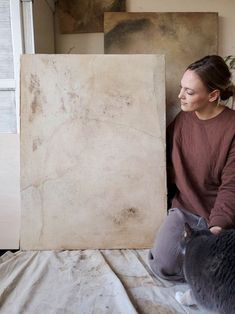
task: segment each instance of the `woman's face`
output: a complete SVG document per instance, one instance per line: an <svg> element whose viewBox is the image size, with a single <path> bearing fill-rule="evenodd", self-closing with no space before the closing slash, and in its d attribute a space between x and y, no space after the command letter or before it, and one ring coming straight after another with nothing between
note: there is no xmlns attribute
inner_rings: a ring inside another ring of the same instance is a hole
<svg viewBox="0 0 235 314"><path fill-rule="evenodd" d="M205 111L210 108L212 104L211 97L211 93L209 93L201 80L197 74L192 70L187 70L184 74L181 81L181 87L180 92L178 96L181 102L181 108L182 110L187 112L194 111L201 112Z"/></svg>

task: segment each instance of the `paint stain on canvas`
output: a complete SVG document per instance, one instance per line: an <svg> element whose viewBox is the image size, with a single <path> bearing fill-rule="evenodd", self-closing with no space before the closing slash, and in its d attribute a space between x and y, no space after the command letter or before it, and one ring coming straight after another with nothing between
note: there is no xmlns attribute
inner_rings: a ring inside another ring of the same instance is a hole
<svg viewBox="0 0 235 314"><path fill-rule="evenodd" d="M113 219L114 224L118 225L119 226L124 225L122 224L130 223L130 221L134 219L135 220L139 220L139 219L141 216L141 211L137 208L132 207L130 208L124 209L122 210L118 213L116 215Z"/></svg>

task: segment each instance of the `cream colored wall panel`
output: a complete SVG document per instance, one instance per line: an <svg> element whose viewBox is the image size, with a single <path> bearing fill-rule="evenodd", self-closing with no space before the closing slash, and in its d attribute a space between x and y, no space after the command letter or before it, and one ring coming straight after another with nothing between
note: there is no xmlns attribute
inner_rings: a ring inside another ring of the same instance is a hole
<svg viewBox="0 0 235 314"><path fill-rule="evenodd" d="M0 134L0 176L1 180L0 199L0 249L18 249L19 247L20 214L20 172L19 143L19 135L11 134Z"/></svg>
<svg viewBox="0 0 235 314"><path fill-rule="evenodd" d="M165 150L165 76L164 57L160 55L25 55L22 60L21 87L21 178L22 210L21 249L73 249L96 248L141 248L151 246L156 232L166 214Z"/></svg>
<svg viewBox="0 0 235 314"><path fill-rule="evenodd" d="M16 123L16 110L15 95L15 91L13 90L0 90L0 105L1 103L0 110L0 133L15 133L17 132Z"/></svg>

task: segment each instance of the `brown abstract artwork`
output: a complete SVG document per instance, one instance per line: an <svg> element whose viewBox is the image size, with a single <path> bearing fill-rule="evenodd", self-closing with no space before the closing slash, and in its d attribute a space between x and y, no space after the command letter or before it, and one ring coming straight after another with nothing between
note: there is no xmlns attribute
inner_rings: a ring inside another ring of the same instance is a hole
<svg viewBox="0 0 235 314"><path fill-rule="evenodd" d="M169 124L173 119L180 109L178 102L178 95L180 82L183 72L188 65L194 61L206 55L217 53L218 25L218 13L187 13L105 13L104 17L105 47L105 53L110 54L146 54L151 53L164 54L166 58L166 110L167 124Z"/></svg>
<svg viewBox="0 0 235 314"><path fill-rule="evenodd" d="M65 34L74 33L82 33L99 32L103 32L103 28L104 12L114 12L125 11L126 7L126 0L59 0L59 6L58 4L59 11L60 31Z"/></svg>

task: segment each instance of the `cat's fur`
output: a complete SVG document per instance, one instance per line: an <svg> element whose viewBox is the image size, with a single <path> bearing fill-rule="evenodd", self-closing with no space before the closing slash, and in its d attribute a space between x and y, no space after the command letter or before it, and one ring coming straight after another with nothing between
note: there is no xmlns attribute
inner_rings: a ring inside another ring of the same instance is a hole
<svg viewBox="0 0 235 314"><path fill-rule="evenodd" d="M208 230L197 230L193 229L187 224L185 224L185 230L182 241L185 245L184 268L184 273L186 280L190 287L197 302L201 305L214 313L227 314L235 313L235 230L224 230L218 235L214 235Z"/></svg>

